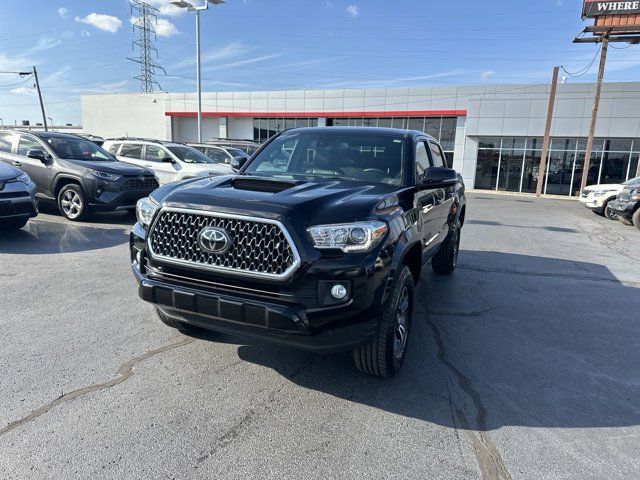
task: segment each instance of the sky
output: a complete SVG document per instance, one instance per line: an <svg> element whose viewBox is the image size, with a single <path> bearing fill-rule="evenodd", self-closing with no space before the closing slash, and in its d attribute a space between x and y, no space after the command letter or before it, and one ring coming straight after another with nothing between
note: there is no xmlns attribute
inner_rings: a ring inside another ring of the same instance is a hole
<svg viewBox="0 0 640 480"><path fill-rule="evenodd" d="M226 4L212 6L201 14L203 91L228 91L420 86L501 83L549 83L554 64L574 74L590 66L598 50L597 44L572 44L573 38L588 24L580 19L581 0L343 0L227 0ZM132 28L133 15L128 0L2 0L0 7L0 72L30 71L36 65L48 115L55 124L80 123L80 96L84 93L139 92L139 65L126 59L138 54L132 43L137 37ZM170 5L170 0L147 0L160 10L156 27L158 62L167 71L155 77L164 92L195 92L195 41L194 14ZM42 121L32 77L23 78L14 73L0 73L0 123L9 124L23 120ZM640 77L640 47L617 44L610 50L605 81L637 81ZM598 61L580 77L566 75L568 82L594 81ZM205 0L191 0L199 5Z"/></svg>

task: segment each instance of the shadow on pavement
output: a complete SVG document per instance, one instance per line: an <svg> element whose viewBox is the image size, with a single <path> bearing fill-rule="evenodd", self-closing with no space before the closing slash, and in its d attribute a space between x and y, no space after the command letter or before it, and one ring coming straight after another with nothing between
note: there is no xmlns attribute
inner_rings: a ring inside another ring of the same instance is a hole
<svg viewBox="0 0 640 480"><path fill-rule="evenodd" d="M397 414L452 427L468 424L475 430L491 430L506 426L569 428L617 427L640 424L640 371L638 364L640 289L620 283L605 267L596 264L492 252L462 251L459 270L452 277L437 277L426 267L416 295L418 299L409 349L403 370L393 379L381 380L360 375L352 365L350 353L322 356L261 344L240 345L237 352L241 359L273 369L300 386Z"/></svg>
<svg viewBox="0 0 640 480"><path fill-rule="evenodd" d="M44 221L36 219L31 220L23 229L11 232L0 232L0 253L25 254L39 255L72 252L77 252L107 248L128 242L128 230L121 228L96 227L77 223Z"/></svg>

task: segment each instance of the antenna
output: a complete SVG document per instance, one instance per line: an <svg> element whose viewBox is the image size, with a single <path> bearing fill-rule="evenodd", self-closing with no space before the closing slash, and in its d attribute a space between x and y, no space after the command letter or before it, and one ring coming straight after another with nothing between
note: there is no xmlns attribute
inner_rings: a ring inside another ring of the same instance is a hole
<svg viewBox="0 0 640 480"><path fill-rule="evenodd" d="M133 78L140 81L140 92L153 92L155 87L161 91L161 86L155 79L156 71L160 70L166 75L165 69L157 63L153 57L158 58L158 52L153 43L156 39L156 36L154 24L157 24L157 16L159 12L158 8L153 7L141 0L129 0L131 8L133 31L137 30L139 35L138 40L132 42L132 49L139 48L139 57L127 59L140 64L140 75Z"/></svg>

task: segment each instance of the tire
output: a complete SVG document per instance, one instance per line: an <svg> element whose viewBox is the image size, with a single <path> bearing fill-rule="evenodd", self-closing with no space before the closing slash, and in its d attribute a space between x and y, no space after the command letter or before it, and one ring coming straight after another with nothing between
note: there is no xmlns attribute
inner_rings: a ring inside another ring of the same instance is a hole
<svg viewBox="0 0 640 480"><path fill-rule="evenodd" d="M607 202L606 202L603 208L603 213L604 217L610 220L617 220L617 215L613 212L609 206L610 201L609 201Z"/></svg>
<svg viewBox="0 0 640 480"><path fill-rule="evenodd" d="M66 218L72 221L79 221L85 218L89 212L88 201L80 185L76 184L67 184L59 191L57 202L60 213Z"/></svg>
<svg viewBox="0 0 640 480"><path fill-rule="evenodd" d="M388 299L383 307L382 316L375 336L370 343L354 349L353 356L355 365L358 370L369 375L384 378L388 378L396 374L400 369L406 355L406 350L410 333L414 298L414 280L409 268L405 264L394 281L392 289Z"/></svg>
<svg viewBox="0 0 640 480"><path fill-rule="evenodd" d="M180 322L170 317L165 314L156 306L156 311L158 316L163 323L168 326L176 329L182 332L187 333L199 330L198 328L182 322Z"/></svg>
<svg viewBox="0 0 640 480"><path fill-rule="evenodd" d="M5 231L14 231L20 229L26 225L29 219L28 217L17 217L19 218L14 218L0 219L0 232Z"/></svg>
<svg viewBox="0 0 640 480"><path fill-rule="evenodd" d="M632 217L632 222L635 227L639 229L640 229L640 208L638 208L635 212Z"/></svg>
<svg viewBox="0 0 640 480"><path fill-rule="evenodd" d="M445 240L441 245L436 253L432 258L431 263L433 271L438 274L445 275L450 275L456 269L458 257L461 228L461 223L459 219L457 219L454 228L450 230Z"/></svg>

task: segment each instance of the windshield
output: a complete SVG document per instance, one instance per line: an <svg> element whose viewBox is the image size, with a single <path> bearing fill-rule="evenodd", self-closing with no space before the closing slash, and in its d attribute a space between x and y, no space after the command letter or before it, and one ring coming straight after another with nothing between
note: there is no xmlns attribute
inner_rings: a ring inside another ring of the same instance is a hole
<svg viewBox="0 0 640 480"><path fill-rule="evenodd" d="M66 159L94 161L116 161L115 157L91 141L83 138L50 137L45 139L46 142L59 158Z"/></svg>
<svg viewBox="0 0 640 480"><path fill-rule="evenodd" d="M630 185L638 183L640 183L640 177L634 177L636 178L632 178L623 183L623 185Z"/></svg>
<svg viewBox="0 0 640 480"><path fill-rule="evenodd" d="M192 147L186 146L169 146L168 149L182 161L186 163L195 164L207 164L216 163L216 162L198 150Z"/></svg>
<svg viewBox="0 0 640 480"><path fill-rule="evenodd" d="M401 137L366 133L355 133L309 131L289 134L277 138L271 142L259 153L253 159L244 172L245 174L292 179L334 178L372 183L382 183L401 186L403 174L403 141Z"/></svg>
<svg viewBox="0 0 640 480"><path fill-rule="evenodd" d="M234 157L250 157L247 153L240 149L239 148L227 147L226 150Z"/></svg>

